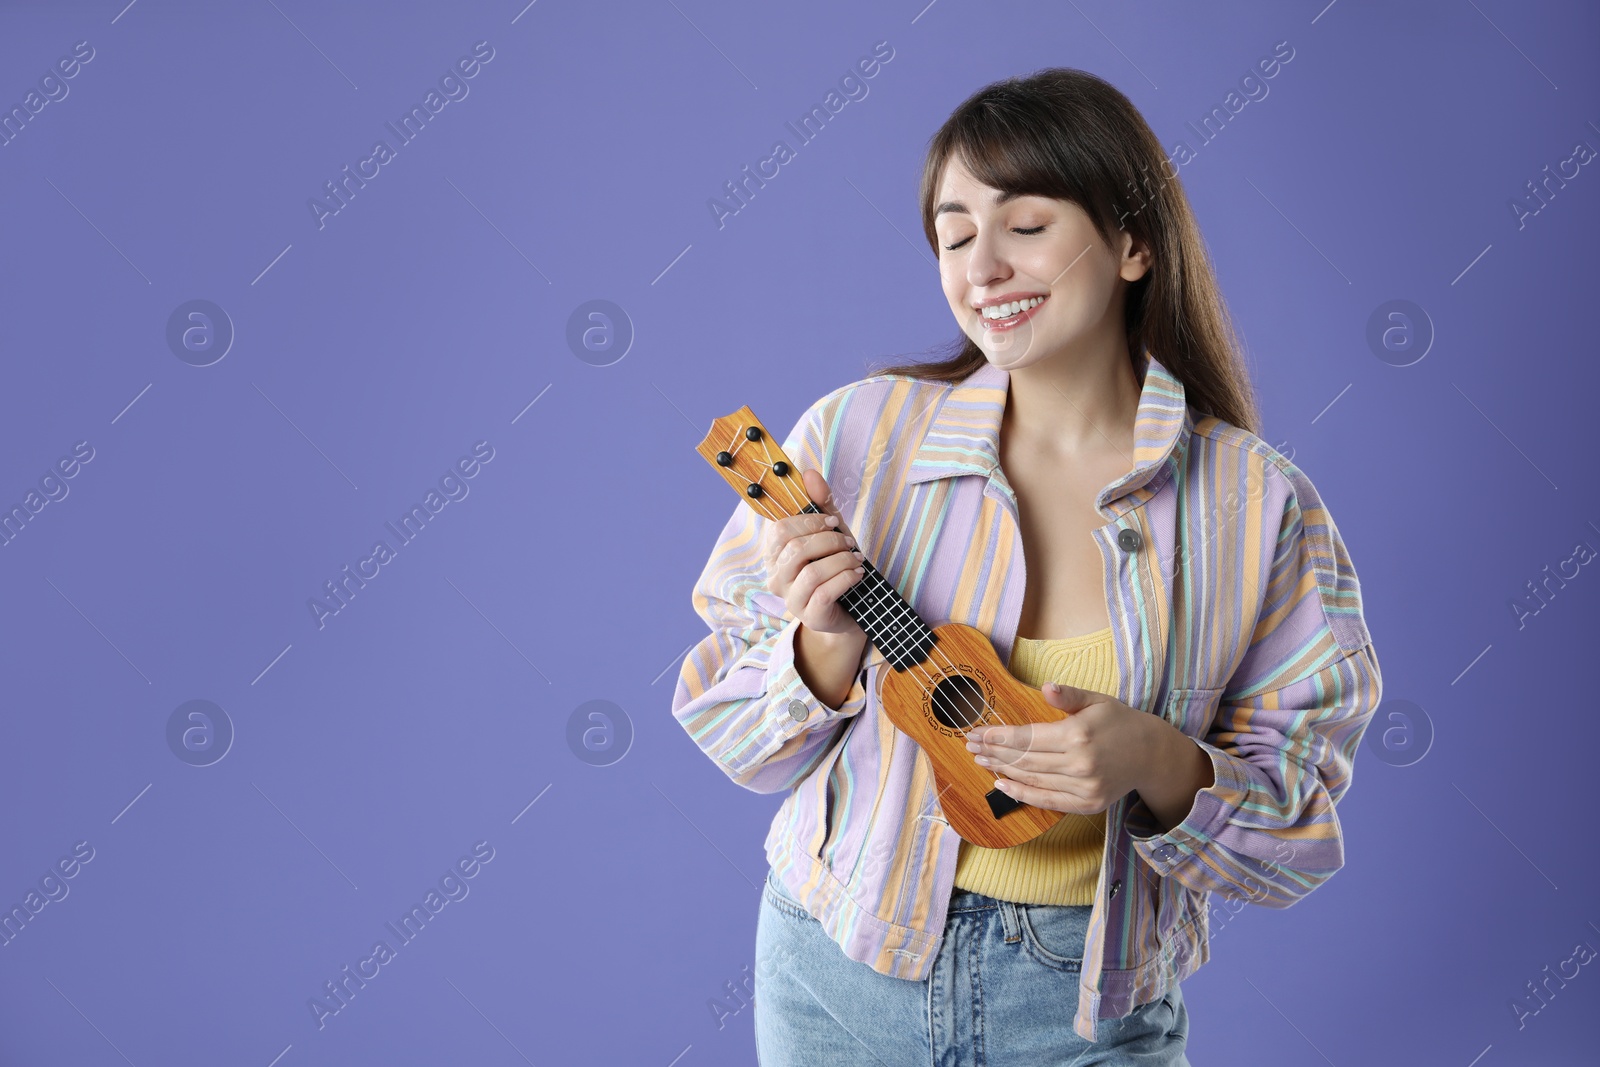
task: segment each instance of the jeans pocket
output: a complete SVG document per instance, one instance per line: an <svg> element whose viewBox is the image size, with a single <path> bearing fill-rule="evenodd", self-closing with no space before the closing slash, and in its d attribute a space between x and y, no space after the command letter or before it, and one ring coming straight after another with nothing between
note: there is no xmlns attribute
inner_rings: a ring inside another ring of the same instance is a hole
<svg viewBox="0 0 1600 1067"><path fill-rule="evenodd" d="M1081 972L1089 906L1051 905L1021 905L1016 909L1024 948L1038 962L1057 971Z"/></svg>
<svg viewBox="0 0 1600 1067"><path fill-rule="evenodd" d="M1179 985L1175 985L1167 993L1163 1000L1169 1012L1169 1016L1166 1029L1168 1037L1186 1042L1189 1028L1187 1008Z"/></svg>
<svg viewBox="0 0 1600 1067"><path fill-rule="evenodd" d="M778 879L776 872L769 869L764 888L764 899L777 911L791 918L809 921L812 917L805 907L791 896Z"/></svg>

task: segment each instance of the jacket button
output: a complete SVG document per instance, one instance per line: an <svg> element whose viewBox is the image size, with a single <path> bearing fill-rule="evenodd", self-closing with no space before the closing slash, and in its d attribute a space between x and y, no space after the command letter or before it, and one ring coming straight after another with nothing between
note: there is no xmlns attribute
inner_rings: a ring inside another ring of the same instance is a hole
<svg viewBox="0 0 1600 1067"><path fill-rule="evenodd" d="M1124 551L1132 552L1138 549L1142 543L1142 539L1138 531L1132 528L1123 528L1118 531L1117 540L1118 544Z"/></svg>
<svg viewBox="0 0 1600 1067"><path fill-rule="evenodd" d="M1110 887L1108 898L1114 898L1120 890L1121 880L1119 879L1113 881Z"/></svg>
<svg viewBox="0 0 1600 1067"><path fill-rule="evenodd" d="M787 706L788 713L792 719L798 722L806 719L808 715L808 710L803 701L796 698L790 700Z"/></svg>

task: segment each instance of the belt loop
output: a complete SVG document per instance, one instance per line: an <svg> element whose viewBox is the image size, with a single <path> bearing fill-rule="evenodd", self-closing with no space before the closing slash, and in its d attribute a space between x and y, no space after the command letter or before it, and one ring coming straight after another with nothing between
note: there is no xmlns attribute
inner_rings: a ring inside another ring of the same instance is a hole
<svg viewBox="0 0 1600 1067"><path fill-rule="evenodd" d="M1004 940L1008 943L1020 942L1021 934L1019 905L1013 901L1005 900L999 900L999 909L1004 931Z"/></svg>

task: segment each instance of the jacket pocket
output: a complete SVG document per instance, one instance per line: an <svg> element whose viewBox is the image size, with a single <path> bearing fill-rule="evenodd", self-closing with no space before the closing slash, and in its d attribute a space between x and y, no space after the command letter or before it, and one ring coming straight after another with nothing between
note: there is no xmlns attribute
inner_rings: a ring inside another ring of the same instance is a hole
<svg viewBox="0 0 1600 1067"><path fill-rule="evenodd" d="M1224 687L1214 688L1175 689L1170 692L1163 714L1164 719L1191 737L1203 738L1209 730L1219 704Z"/></svg>
<svg viewBox="0 0 1600 1067"><path fill-rule="evenodd" d="M873 730L880 710L878 686L885 663L880 654L876 660L869 657L860 672L866 695L862 710L846 722L832 751L819 772L824 776L819 784L821 792L819 807L821 822L821 844L814 857L843 880L856 869L864 840L856 840L844 854L838 854L847 829L841 807L842 795L839 764L846 758L846 748L857 729ZM866 798L857 797L858 804ZM852 835L862 838L866 835Z"/></svg>
<svg viewBox="0 0 1600 1067"><path fill-rule="evenodd" d="M826 855L836 835L833 823L836 804L836 789L833 776L834 768L843 753L848 733L848 725L821 764L815 769L807 780L804 787L816 822L814 834L811 838L816 844L811 856L826 865Z"/></svg>
<svg viewBox="0 0 1600 1067"><path fill-rule="evenodd" d="M823 817L824 837L823 853L835 836L833 824L833 812L836 795L833 775L830 766L830 771L825 782L825 796Z"/></svg>
<svg viewBox="0 0 1600 1067"><path fill-rule="evenodd" d="M1198 966L1187 958L1189 952L1204 955L1203 943L1210 935L1207 921L1208 895L1176 883L1174 879L1164 878L1159 899L1158 938L1163 954L1170 955L1173 966L1180 971Z"/></svg>

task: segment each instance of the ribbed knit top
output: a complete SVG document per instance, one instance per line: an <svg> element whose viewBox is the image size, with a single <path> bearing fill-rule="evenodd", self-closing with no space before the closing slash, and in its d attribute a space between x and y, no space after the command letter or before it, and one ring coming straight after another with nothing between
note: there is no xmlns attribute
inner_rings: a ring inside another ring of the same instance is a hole
<svg viewBox="0 0 1600 1067"><path fill-rule="evenodd" d="M1064 814L1054 826L1038 837L1011 848L989 849L961 840L954 888L980 892L1001 899L1022 903L1092 905L1104 848L1105 812L1090 815ZM1014 677L1038 688L1051 681L1103 693L1117 693L1117 675L1112 632L1109 626L1096 632L1062 639L1015 638L1008 669Z"/></svg>

